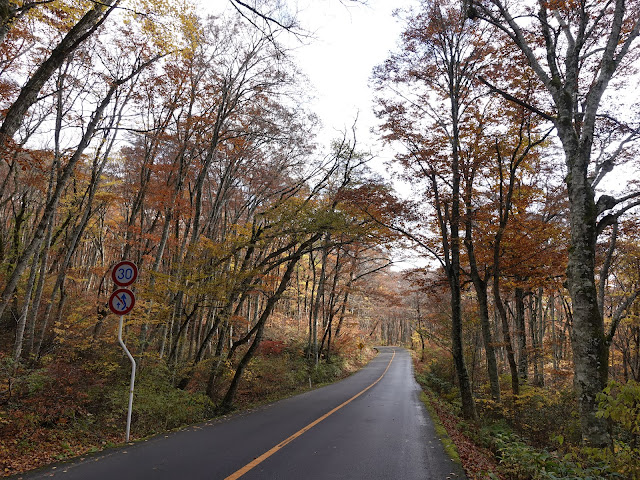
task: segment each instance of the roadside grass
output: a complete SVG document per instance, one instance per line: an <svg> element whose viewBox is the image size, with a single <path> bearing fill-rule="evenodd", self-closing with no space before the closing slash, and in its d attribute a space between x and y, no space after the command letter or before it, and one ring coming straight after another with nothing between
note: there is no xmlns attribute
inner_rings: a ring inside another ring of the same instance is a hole
<svg viewBox="0 0 640 480"><path fill-rule="evenodd" d="M462 465L462 462L459 456L457 448L455 444L448 435L447 431L441 421L434 404L435 403L435 399L429 396L423 391L421 394L421 400L427 409L434 424L435 431L443 445L445 451L450 458L457 464Z"/></svg>
<svg viewBox="0 0 640 480"><path fill-rule="evenodd" d="M497 470L497 463L490 451L476 444L468 434L467 426L461 421L459 406L448 402L437 395L428 385L425 381L425 377L416 370L416 379L422 388L421 399L429 412L434 424L435 429L444 447L445 451L454 461L462 466L469 480L484 480L492 478L504 480L508 478L500 476Z"/></svg>

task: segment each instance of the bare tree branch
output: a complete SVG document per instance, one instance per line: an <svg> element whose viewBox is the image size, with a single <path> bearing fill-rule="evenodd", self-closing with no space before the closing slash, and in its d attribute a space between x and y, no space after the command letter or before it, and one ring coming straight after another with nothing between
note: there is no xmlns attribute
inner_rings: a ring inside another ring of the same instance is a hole
<svg viewBox="0 0 640 480"><path fill-rule="evenodd" d="M556 118L542 111L536 107L515 97L507 92L497 87L490 83L482 76L478 76L479 81L489 88L492 93L496 93L500 95L507 100L517 104L535 113L543 118L547 120L555 123Z"/></svg>
<svg viewBox="0 0 640 480"><path fill-rule="evenodd" d="M606 215L597 223L596 230L596 236L598 236L603 232L605 228L616 223L619 217L627 211L640 205L640 200L636 200L635 202L632 202L626 205L619 210L610 214ZM627 197L632 198L636 198L640 196L640 192L637 192ZM619 203L620 202L615 202L614 206Z"/></svg>
<svg viewBox="0 0 640 480"><path fill-rule="evenodd" d="M627 310L633 303L640 294L640 288L631 295L625 299L625 301L620 304L612 316L612 320L609 333L607 336L606 340L609 345L611 345L613 338L621 320L624 318L624 314Z"/></svg>

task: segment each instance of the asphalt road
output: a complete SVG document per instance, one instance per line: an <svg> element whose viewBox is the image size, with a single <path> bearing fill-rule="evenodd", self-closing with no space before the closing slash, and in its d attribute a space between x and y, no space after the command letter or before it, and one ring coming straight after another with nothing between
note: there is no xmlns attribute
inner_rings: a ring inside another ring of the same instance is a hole
<svg viewBox="0 0 640 480"><path fill-rule="evenodd" d="M380 353L365 368L343 381L242 414L232 416L138 443L17 477L30 480L54 477L69 480L189 479L296 480L362 479L425 480L466 479L462 470L447 457L435 433L430 419L419 398L420 389L413 378L411 359L407 351L400 348L380 347Z"/></svg>

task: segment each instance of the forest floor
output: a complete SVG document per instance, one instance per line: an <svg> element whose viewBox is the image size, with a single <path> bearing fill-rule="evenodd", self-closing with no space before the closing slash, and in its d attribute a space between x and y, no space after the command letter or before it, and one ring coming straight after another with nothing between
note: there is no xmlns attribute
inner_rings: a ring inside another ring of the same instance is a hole
<svg viewBox="0 0 640 480"><path fill-rule="evenodd" d="M126 362L119 360L109 361L108 356L95 357L86 352L82 355L77 353L65 361L46 359L36 368L18 370L10 377L11 396L0 405L0 478L13 475L71 458L104 450L124 443L129 371ZM137 373L130 441L134 441L208 420L217 416L216 403L224 394L232 373L228 364L221 374L217 390L219 397L213 400L202 394L213 361L203 362L184 391L173 386L179 373L169 370L162 361L146 359ZM289 349L280 342L266 341L248 367L235 401L235 411L243 411L284 398L342 379L363 367L376 354L373 348L354 349L310 369L301 349Z"/></svg>

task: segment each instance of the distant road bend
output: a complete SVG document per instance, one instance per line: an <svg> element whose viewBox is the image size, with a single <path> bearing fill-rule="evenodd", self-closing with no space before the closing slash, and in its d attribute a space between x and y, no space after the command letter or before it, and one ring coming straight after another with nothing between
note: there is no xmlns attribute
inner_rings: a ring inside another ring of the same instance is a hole
<svg viewBox="0 0 640 480"><path fill-rule="evenodd" d="M447 456L419 397L420 390L413 377L411 357L405 349L379 346L379 354L362 370L340 382L245 413L217 420L100 454L15 477L26 480L52 478L71 480L205 479L210 480L312 480L349 479L430 480L465 479L462 469Z"/></svg>

